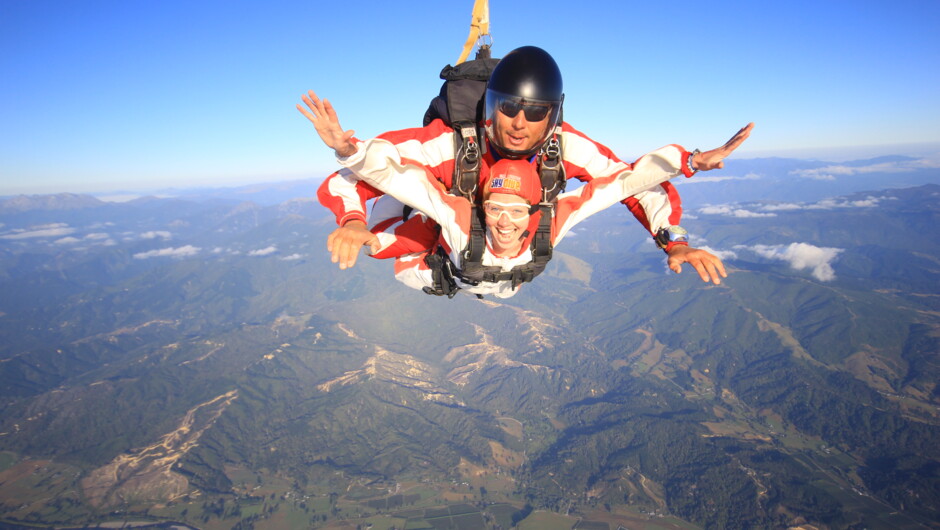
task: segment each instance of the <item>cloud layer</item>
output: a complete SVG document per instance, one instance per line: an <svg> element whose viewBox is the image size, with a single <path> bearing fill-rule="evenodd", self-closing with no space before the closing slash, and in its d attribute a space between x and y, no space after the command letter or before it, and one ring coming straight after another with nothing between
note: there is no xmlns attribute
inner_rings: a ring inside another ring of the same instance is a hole
<svg viewBox="0 0 940 530"><path fill-rule="evenodd" d="M191 245L185 245L185 246L173 248L171 247L133 254L134 259L146 259L154 257L166 257L181 258L195 255L201 250L199 247L195 247Z"/></svg>
<svg viewBox="0 0 940 530"><path fill-rule="evenodd" d="M14 229L9 234L0 235L0 238L4 239L13 240L33 238L52 237L62 237L73 233L76 230L64 223L53 223L50 224L35 226L28 229Z"/></svg>
<svg viewBox="0 0 940 530"><path fill-rule="evenodd" d="M700 184L713 183L727 181L757 180L761 178L760 176L754 173L749 173L744 176L732 176L728 175L722 176L701 176L701 173L691 179L682 181L682 185L685 186L695 184Z"/></svg>
<svg viewBox="0 0 940 530"><path fill-rule="evenodd" d="M914 171L920 169L940 167L940 161L929 158L920 158L922 159L885 162L863 166L830 165L821 168L793 170L789 174L808 179L830 181L835 180L839 177L851 176L859 174L872 173L893 173Z"/></svg>
<svg viewBox="0 0 940 530"><path fill-rule="evenodd" d="M739 218L775 217L776 213L762 213L738 207L726 205L711 205L698 209L699 213L706 215L721 215Z"/></svg>
<svg viewBox="0 0 940 530"><path fill-rule="evenodd" d="M860 199L832 198L822 200L812 203L757 203L741 205L735 204L728 204L708 205L697 210L697 213L704 215L719 215L740 218L750 218L773 217L777 216L778 212L788 212L804 210L831 210L853 208L871 208L878 207L882 201L891 200L899 200L895 197L887 196L876 196L870 195Z"/></svg>
<svg viewBox="0 0 940 530"><path fill-rule="evenodd" d="M253 250L248 253L249 256L265 256L274 253L278 250L276 246L273 245L262 249Z"/></svg>
<svg viewBox="0 0 940 530"><path fill-rule="evenodd" d="M810 270L813 277L820 281L831 281L835 279L835 273L831 264L844 249L825 247L819 247L806 243L792 243L788 245L771 245L737 246L733 248L749 250L767 259L787 262L794 270Z"/></svg>

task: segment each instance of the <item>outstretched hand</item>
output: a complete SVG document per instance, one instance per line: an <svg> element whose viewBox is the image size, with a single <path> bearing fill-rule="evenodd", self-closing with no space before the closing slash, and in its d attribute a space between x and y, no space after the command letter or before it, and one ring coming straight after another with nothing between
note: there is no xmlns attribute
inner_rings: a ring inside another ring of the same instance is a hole
<svg viewBox="0 0 940 530"><path fill-rule="evenodd" d="M702 281L706 282L710 281L717 285L721 283L721 278L727 278L727 273L721 259L705 250L693 248L686 245L675 245L669 250L667 263L668 267L676 273L681 273L681 264L688 263L693 266L699 275Z"/></svg>
<svg viewBox="0 0 940 530"><path fill-rule="evenodd" d="M699 171L706 171L714 169L719 169L724 167L723 161L748 138L754 126L753 121L740 130L727 142L721 147L707 151L695 154L691 162L692 167Z"/></svg>
<svg viewBox="0 0 940 530"><path fill-rule="evenodd" d="M373 252L378 250L379 242L377 236L367 229L365 223L358 221L351 221L338 228L328 236L327 249L331 254L331 262L338 263L341 270L353 267L356 263L359 252L362 246L370 246Z"/></svg>
<svg viewBox="0 0 940 530"><path fill-rule="evenodd" d="M302 99L307 108L297 103L297 109L313 123L320 137L327 146L335 150L337 157L345 157L354 154L357 149L355 144L352 140L355 130L344 131L340 124L335 110L330 102L326 99L320 100L312 89L306 94L302 95Z"/></svg>

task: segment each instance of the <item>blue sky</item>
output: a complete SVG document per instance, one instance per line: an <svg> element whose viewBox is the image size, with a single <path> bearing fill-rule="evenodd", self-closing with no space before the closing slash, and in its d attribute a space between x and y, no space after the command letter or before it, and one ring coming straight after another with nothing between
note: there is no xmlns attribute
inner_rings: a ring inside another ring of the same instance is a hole
<svg viewBox="0 0 940 530"><path fill-rule="evenodd" d="M92 0L0 0L0 194L137 190L204 185L222 186L305 178L330 173L336 162L294 106L309 87L335 102L344 125L364 138L389 130L419 125L428 101L438 90L440 68L456 61L469 30L472 0L392 2L288 2ZM940 3L935 0L740 2L585 2L490 0L491 30L496 57L527 43L543 47L555 56L565 77L566 119L628 160L670 142L703 149L717 146L748 121L757 122L755 132L739 153L740 158L774 155L838 160L893 153L925 154L940 143Z"/></svg>

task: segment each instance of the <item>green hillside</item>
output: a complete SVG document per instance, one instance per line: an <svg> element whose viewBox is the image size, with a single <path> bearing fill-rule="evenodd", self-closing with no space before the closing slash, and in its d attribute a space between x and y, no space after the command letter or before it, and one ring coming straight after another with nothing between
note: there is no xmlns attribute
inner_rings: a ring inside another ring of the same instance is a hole
<svg viewBox="0 0 940 530"><path fill-rule="evenodd" d="M938 186L888 191L879 207L846 212L807 208L743 222L702 216L693 222L710 246L737 253L727 260L731 276L719 286L701 283L692 271L667 275L661 254L618 212L605 213L579 227L544 274L509 301L433 298L393 282L390 264L363 258L353 271L338 271L323 249L331 220L307 203L269 207L165 201L162 207L100 205L37 217L16 212L0 219L8 230L51 222L72 226L71 240L0 238L0 502L3 524L80 525L111 520L175 521L199 528L355 527L392 528L496 528L526 521L571 528L772 528L805 525L830 528L925 528L940 520L940 312L940 242L935 231L900 229L934 226ZM839 249L830 280L753 250L758 241L767 246L795 243Z"/></svg>

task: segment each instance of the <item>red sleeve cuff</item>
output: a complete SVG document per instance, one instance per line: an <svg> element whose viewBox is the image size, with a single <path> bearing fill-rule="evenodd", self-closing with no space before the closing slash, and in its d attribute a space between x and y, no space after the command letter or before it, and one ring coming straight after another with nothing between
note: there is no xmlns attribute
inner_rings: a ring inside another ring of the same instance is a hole
<svg viewBox="0 0 940 530"><path fill-rule="evenodd" d="M675 246L687 246L689 245L688 241L672 241L667 244L663 250L667 253Z"/></svg>
<svg viewBox="0 0 940 530"><path fill-rule="evenodd" d="M691 178L695 173L689 169L689 159L693 153L686 151L684 151L682 155L681 162L681 170L683 174L687 178Z"/></svg>
<svg viewBox="0 0 940 530"><path fill-rule="evenodd" d="M339 220L338 225L341 227L352 221L362 221L363 223L367 223L366 216L362 213L357 211L355 212L350 212L346 214Z"/></svg>

